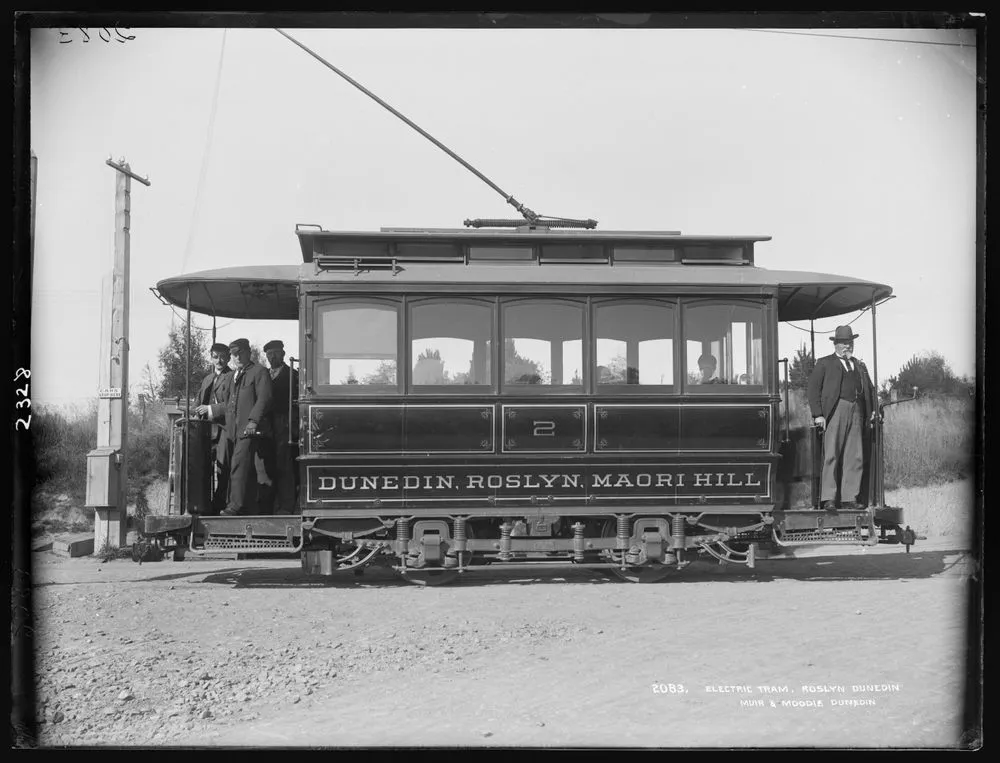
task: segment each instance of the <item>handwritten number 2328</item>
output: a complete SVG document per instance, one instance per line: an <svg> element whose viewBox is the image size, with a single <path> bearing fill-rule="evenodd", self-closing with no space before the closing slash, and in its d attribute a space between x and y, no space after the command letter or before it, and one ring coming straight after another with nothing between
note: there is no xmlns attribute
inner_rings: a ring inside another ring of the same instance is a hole
<svg viewBox="0 0 1000 763"><path fill-rule="evenodd" d="M122 43L136 39L134 34L123 34L118 28L114 28L115 42ZM60 40L60 45L74 42L71 32L59 30ZM101 28L97 35L105 42L109 42L113 39L110 31L106 28ZM83 36L82 43L89 43L91 38L90 33L84 28L77 29Z"/></svg>
<svg viewBox="0 0 1000 763"><path fill-rule="evenodd" d="M25 384L24 388L16 388L15 391L23 397L15 403L16 408L31 407L31 401L28 395L29 385ZM23 368L19 368L14 378L15 382L22 378L26 380L31 378L31 371ZM15 421L15 429L19 428L19 425L26 429L30 427L31 415L28 415L27 419L20 418Z"/></svg>

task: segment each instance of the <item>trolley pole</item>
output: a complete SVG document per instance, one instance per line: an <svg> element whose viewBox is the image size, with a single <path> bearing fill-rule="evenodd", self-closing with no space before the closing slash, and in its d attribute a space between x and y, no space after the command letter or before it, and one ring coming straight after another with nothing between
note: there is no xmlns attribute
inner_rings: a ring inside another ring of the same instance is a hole
<svg viewBox="0 0 1000 763"><path fill-rule="evenodd" d="M109 158L106 163L116 171L114 257L111 275L111 294L102 311L100 384L98 408L97 447L88 454L87 493L86 506L95 508L95 550L125 546L127 531L127 452L129 284L130 226L130 190L133 177L148 187L150 182L133 174L124 159L116 163Z"/></svg>

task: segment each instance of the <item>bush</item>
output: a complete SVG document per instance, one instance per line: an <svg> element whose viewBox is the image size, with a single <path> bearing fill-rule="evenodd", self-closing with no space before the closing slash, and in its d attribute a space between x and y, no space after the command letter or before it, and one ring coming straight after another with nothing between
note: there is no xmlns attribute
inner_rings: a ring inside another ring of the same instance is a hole
<svg viewBox="0 0 1000 763"><path fill-rule="evenodd" d="M41 407L32 418L32 429L35 465L35 479L32 497L32 515L37 522L63 530L76 529L88 521L80 512L86 500L87 454L96 447L98 411L96 401L84 409L61 410ZM126 503L134 506L137 520L148 513L147 490L153 483L167 479L169 447L169 425L162 403L153 402L138 410L133 406L129 408L127 442L129 458Z"/></svg>
<svg viewBox="0 0 1000 763"><path fill-rule="evenodd" d="M44 408L36 409L32 422L32 430L35 461L35 487L45 484L50 490L65 493L80 504L84 503L86 488L86 454L97 446L97 407L96 402L85 409L75 409L64 411Z"/></svg>

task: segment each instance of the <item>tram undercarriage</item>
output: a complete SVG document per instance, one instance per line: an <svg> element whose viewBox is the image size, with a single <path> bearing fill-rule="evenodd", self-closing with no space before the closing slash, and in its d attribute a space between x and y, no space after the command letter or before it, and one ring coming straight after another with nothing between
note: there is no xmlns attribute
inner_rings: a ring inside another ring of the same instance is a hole
<svg viewBox="0 0 1000 763"><path fill-rule="evenodd" d="M177 561L189 554L208 557L224 554L255 555L287 554L300 556L305 574L326 576L358 571L373 565L393 568L403 579L418 585L448 584L472 566L569 565L599 569L628 582L653 582L675 575L695 561L741 564L754 569L756 561L794 546L812 544L875 545L883 534L873 512L865 510L835 512L760 510L732 515L680 508L657 515L638 513L522 516L420 515L345 518L323 514L275 516L147 516L142 547L134 553L154 558L170 552Z"/></svg>

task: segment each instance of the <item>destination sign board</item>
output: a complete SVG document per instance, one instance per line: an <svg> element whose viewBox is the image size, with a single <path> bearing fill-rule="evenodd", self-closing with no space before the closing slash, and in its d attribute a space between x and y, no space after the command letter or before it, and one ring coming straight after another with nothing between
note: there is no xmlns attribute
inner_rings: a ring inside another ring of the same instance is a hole
<svg viewBox="0 0 1000 763"><path fill-rule="evenodd" d="M480 501L536 498L580 501L638 499L767 499L770 495L770 463L720 463L682 464L660 463L628 464L533 464L407 466L403 465L320 465L307 467L308 501L341 504L402 503L436 501Z"/></svg>

